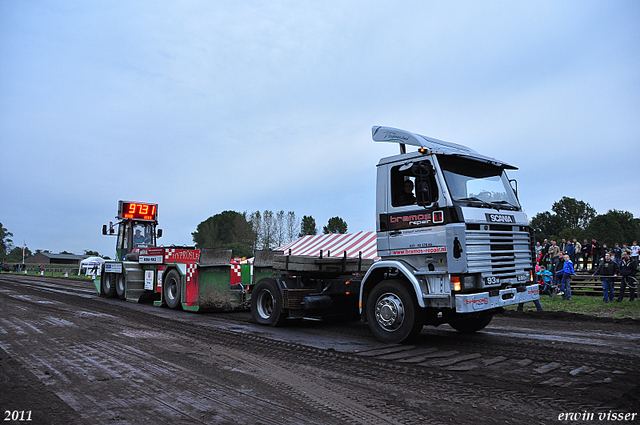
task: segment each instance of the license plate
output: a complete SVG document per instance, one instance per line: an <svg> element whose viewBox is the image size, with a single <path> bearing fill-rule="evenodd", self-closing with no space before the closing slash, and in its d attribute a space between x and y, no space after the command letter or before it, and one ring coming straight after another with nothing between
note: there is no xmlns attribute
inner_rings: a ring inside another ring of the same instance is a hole
<svg viewBox="0 0 640 425"><path fill-rule="evenodd" d="M500 280L499 277L495 277L491 276L485 279L485 285L495 285L500 284Z"/></svg>

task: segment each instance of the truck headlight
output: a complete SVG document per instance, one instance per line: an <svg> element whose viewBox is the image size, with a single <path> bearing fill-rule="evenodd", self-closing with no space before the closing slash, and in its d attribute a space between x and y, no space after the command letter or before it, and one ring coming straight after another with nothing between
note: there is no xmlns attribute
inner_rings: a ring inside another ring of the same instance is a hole
<svg viewBox="0 0 640 425"><path fill-rule="evenodd" d="M462 285L463 289L474 289L476 286L476 277L473 275L464 275L466 276L462 276Z"/></svg>
<svg viewBox="0 0 640 425"><path fill-rule="evenodd" d="M454 276L450 277L450 281L455 291L468 290L476 288L476 275L464 275L462 276Z"/></svg>

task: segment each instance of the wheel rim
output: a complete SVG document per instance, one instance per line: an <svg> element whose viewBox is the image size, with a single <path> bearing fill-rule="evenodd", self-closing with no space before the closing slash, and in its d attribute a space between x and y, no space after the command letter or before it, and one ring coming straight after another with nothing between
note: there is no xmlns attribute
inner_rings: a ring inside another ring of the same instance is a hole
<svg viewBox="0 0 640 425"><path fill-rule="evenodd" d="M261 318L265 319L269 319L272 315L274 310L274 305L275 301L272 295L269 291L265 290L258 295L257 305L257 311Z"/></svg>
<svg viewBox="0 0 640 425"><path fill-rule="evenodd" d="M378 298L375 307L375 317L378 324L387 331L394 331L401 327L405 317L404 306L401 299L396 294L390 293L385 293Z"/></svg>
<svg viewBox="0 0 640 425"><path fill-rule="evenodd" d="M175 280L176 279L171 279L169 282L167 294L166 294L168 298L172 301L176 299L177 295L177 286L178 286Z"/></svg>
<svg viewBox="0 0 640 425"><path fill-rule="evenodd" d="M123 293L124 293L124 278L125 277L122 276L118 277L118 281L117 286L118 284L118 290Z"/></svg>

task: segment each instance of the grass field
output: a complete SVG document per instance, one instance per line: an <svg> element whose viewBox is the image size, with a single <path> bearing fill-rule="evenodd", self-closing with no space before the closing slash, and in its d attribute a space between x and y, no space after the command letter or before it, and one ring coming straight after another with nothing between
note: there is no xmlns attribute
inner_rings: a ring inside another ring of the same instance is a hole
<svg viewBox="0 0 640 425"><path fill-rule="evenodd" d="M620 302L604 303L601 296L573 296L571 301L563 300L560 296L550 297L542 294L540 300L543 307L546 311L562 311L600 317L615 318L623 318L640 319L640 303L637 299L630 303L628 290L625 295L625 299ZM535 311L537 307L531 302L524 304L524 311ZM517 306L511 306L506 310L515 310ZM618 295L616 292L616 300Z"/></svg>

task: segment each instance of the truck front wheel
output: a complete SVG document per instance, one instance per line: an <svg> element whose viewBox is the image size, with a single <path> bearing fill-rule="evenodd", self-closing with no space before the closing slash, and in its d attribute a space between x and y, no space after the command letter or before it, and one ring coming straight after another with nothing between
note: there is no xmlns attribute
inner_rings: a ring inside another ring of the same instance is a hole
<svg viewBox="0 0 640 425"><path fill-rule="evenodd" d="M116 289L115 278L114 274L110 273L105 273L103 277L101 282L102 286L102 290L107 298L112 298L116 296Z"/></svg>
<svg viewBox="0 0 640 425"><path fill-rule="evenodd" d="M165 301L168 307L172 309L177 309L181 307L181 277L179 273L175 270L170 270L163 281L163 290Z"/></svg>
<svg viewBox="0 0 640 425"><path fill-rule="evenodd" d="M373 288L367 300L367 318L370 329L379 340L388 343L395 343L408 342L419 334L424 324L424 316L415 298L400 280L388 280L380 283Z"/></svg>
<svg viewBox="0 0 640 425"><path fill-rule="evenodd" d="M287 316L282 311L282 295L276 282L272 279L262 279L256 286L253 291L251 299L251 313L253 318L258 324L274 326L279 326L283 324Z"/></svg>
<svg viewBox="0 0 640 425"><path fill-rule="evenodd" d="M491 321L493 317L493 313L483 313L478 317L459 319L449 321L449 325L456 330L462 333L473 333L480 330L484 329Z"/></svg>

